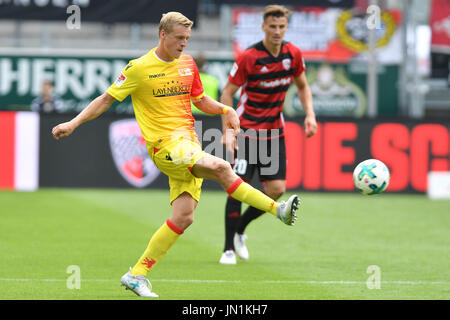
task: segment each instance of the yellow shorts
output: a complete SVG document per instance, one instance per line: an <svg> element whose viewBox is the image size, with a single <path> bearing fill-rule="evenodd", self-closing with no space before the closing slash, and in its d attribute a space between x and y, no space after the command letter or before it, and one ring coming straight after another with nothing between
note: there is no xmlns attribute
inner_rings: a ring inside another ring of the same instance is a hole
<svg viewBox="0 0 450 320"><path fill-rule="evenodd" d="M169 177L170 193L170 204L184 192L188 192L196 201L199 201L203 179L195 177L191 172L192 166L205 156L205 154L199 143L183 138L169 141L159 144L146 144L151 158L159 170L160 170Z"/></svg>

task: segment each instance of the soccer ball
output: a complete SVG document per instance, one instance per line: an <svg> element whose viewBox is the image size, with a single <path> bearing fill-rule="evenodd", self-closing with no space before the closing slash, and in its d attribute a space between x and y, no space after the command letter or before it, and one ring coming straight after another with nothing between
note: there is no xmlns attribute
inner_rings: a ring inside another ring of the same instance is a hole
<svg viewBox="0 0 450 320"><path fill-rule="evenodd" d="M390 178L390 174L388 169L386 165L382 162L376 159L369 159L364 161L363 161L356 166L353 172L353 181L355 186L358 191L365 195L370 195L382 193L388 186Z"/></svg>

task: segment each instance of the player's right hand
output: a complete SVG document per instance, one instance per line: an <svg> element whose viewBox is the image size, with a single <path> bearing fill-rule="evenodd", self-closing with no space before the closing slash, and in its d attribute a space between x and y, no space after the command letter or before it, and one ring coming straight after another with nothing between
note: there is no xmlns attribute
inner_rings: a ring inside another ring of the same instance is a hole
<svg viewBox="0 0 450 320"><path fill-rule="evenodd" d="M75 126L70 122L64 122L66 123L62 123L56 126L52 129L52 134L54 138L54 139L58 140L61 138L69 136L75 129Z"/></svg>

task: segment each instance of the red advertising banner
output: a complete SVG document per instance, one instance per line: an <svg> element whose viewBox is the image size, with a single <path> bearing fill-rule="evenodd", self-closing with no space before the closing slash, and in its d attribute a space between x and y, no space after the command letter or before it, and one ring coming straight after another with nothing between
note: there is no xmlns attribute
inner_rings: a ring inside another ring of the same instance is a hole
<svg viewBox="0 0 450 320"><path fill-rule="evenodd" d="M0 149L2 153L0 157L0 189L14 189L14 161L15 139L15 112L2 112L0 115Z"/></svg>
<svg viewBox="0 0 450 320"><path fill-rule="evenodd" d="M431 42L432 46L432 50L441 51L448 53L450 53L450 0L432 0L431 4L430 19L430 26L432 31Z"/></svg>
<svg viewBox="0 0 450 320"><path fill-rule="evenodd" d="M0 112L0 189L19 190L34 190L38 188L38 168L39 146L39 114L32 112Z"/></svg>

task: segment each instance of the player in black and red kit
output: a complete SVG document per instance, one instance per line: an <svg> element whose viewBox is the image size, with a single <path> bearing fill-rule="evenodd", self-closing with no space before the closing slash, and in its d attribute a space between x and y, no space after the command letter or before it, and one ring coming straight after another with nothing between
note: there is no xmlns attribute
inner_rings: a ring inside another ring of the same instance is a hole
<svg viewBox="0 0 450 320"><path fill-rule="evenodd" d="M258 171L259 177L263 184L264 192L275 201L286 191L286 156L284 132L284 120L282 111L287 90L293 82L297 87L298 95L306 114L304 124L307 138L314 135L317 129L317 125L312 103L312 96L304 72L306 68L300 49L291 43L282 40L287 29L289 17L291 12L283 6L275 5L268 5L264 11L262 28L265 34L264 40L255 44L243 52L237 59L233 66L221 97L221 102L227 105L233 105L233 96L241 86L240 99L236 109L240 119L240 124L243 131L243 143L239 149L233 135L223 132L222 142L228 151L234 153L233 169L245 181L250 182L255 172ZM250 206L241 217L241 202L228 196L225 213L225 242L224 251L219 262L223 264L236 264L236 258L235 251L241 259L248 259L249 255L245 243L246 237L244 230L250 222L265 213ZM268 163L266 158L271 159Z"/></svg>

